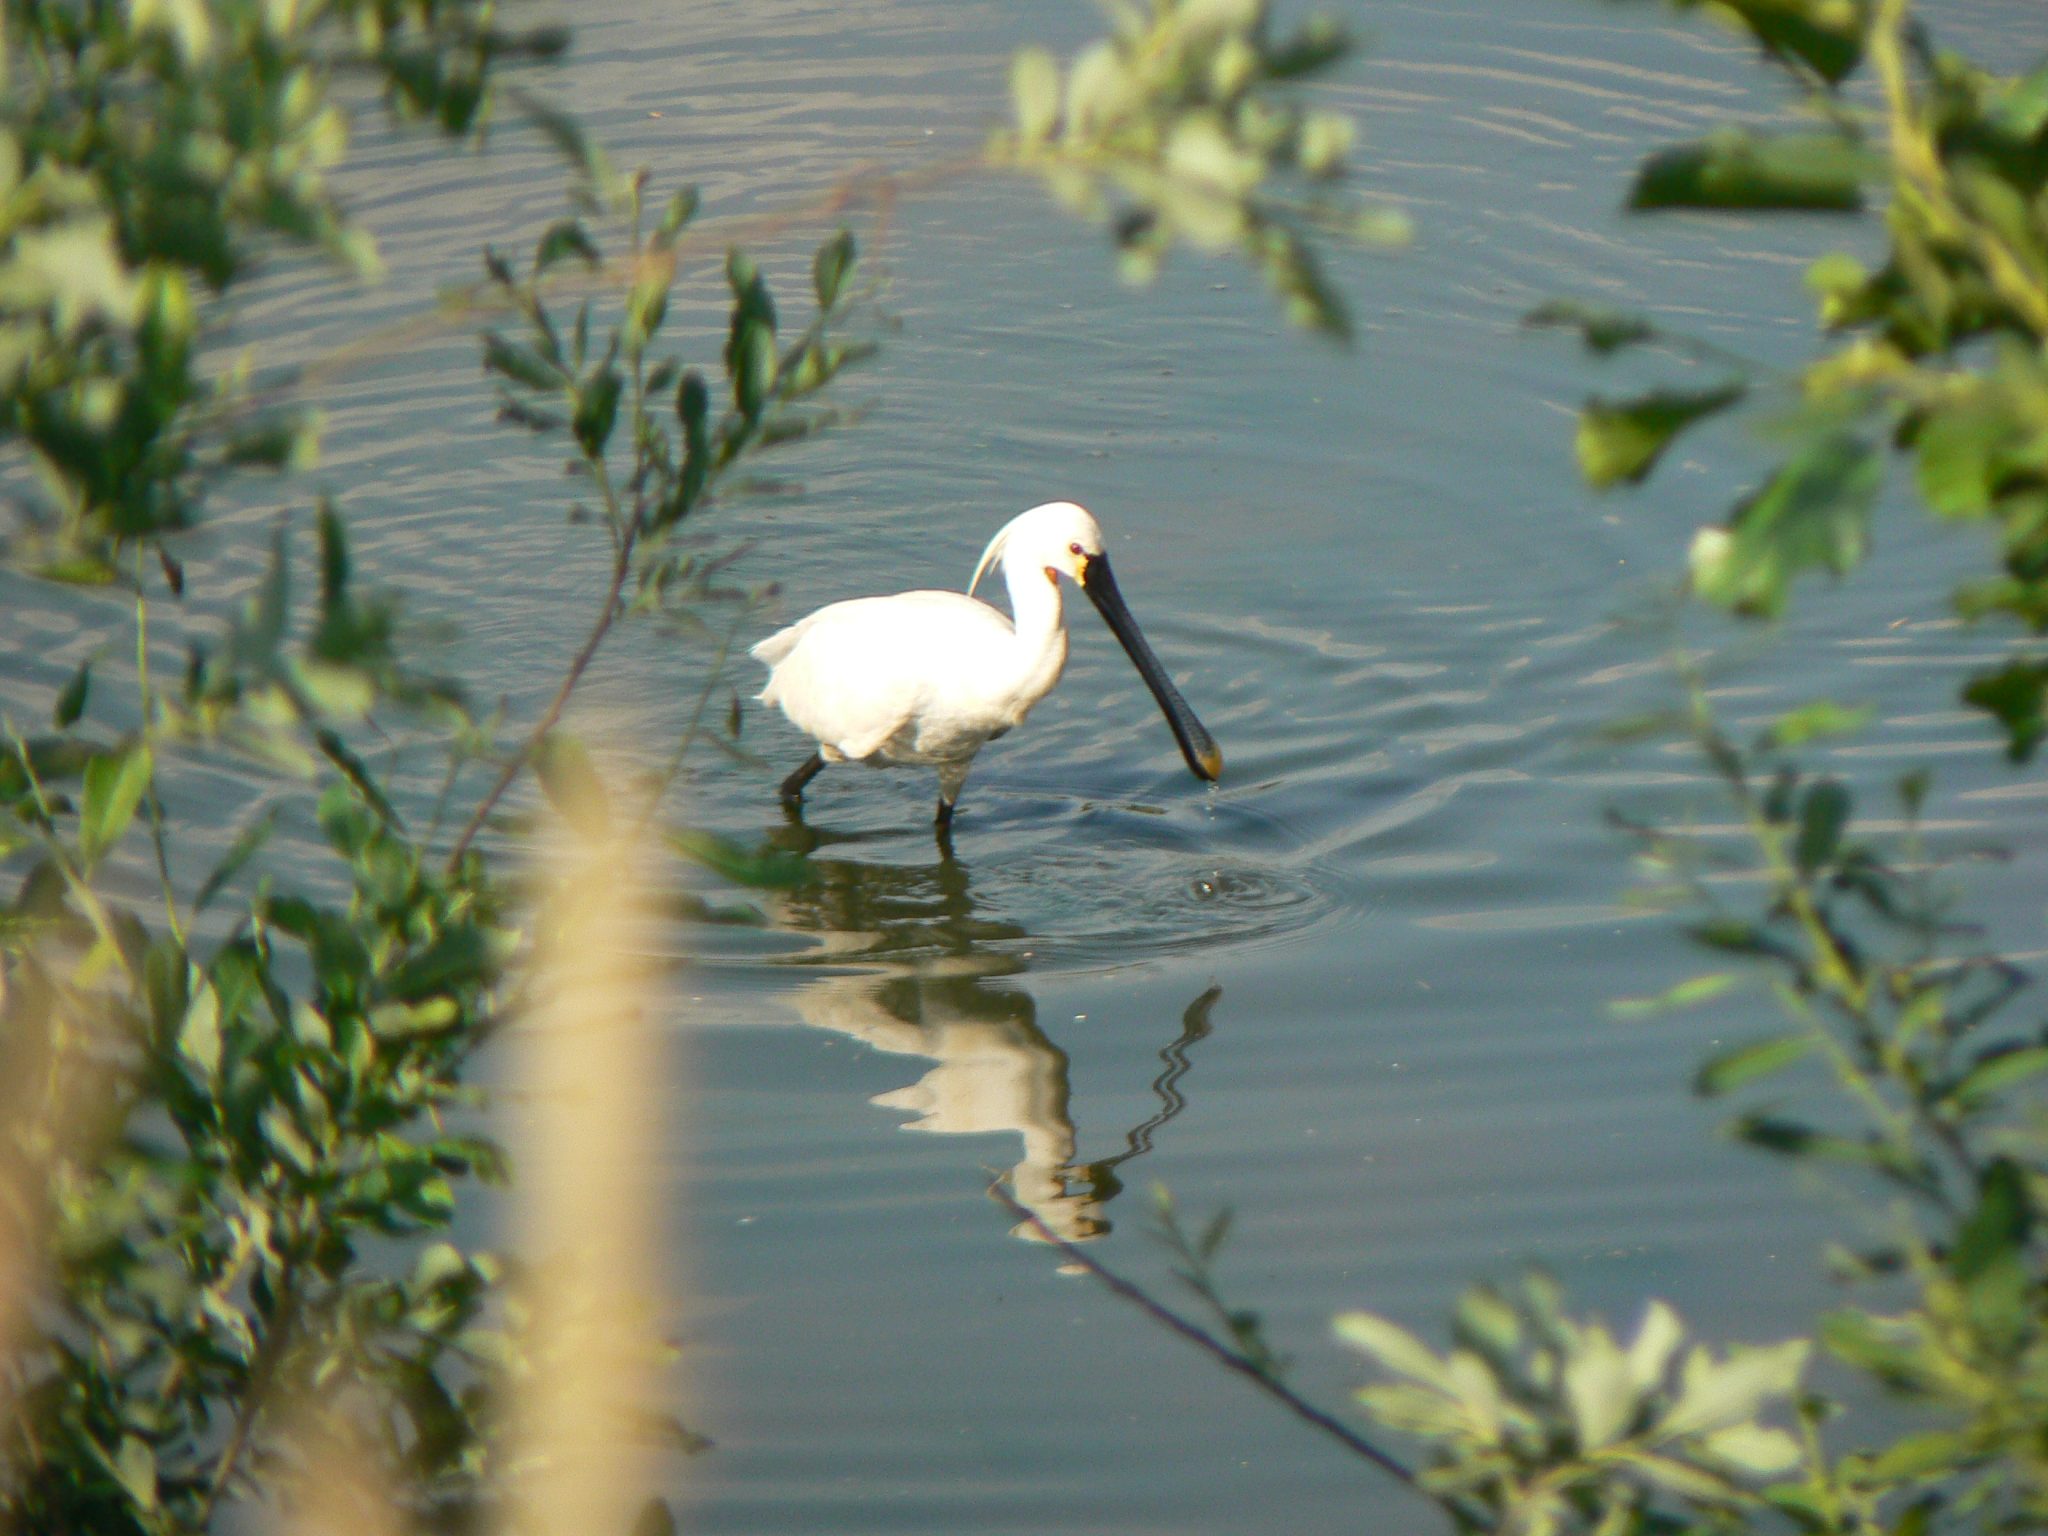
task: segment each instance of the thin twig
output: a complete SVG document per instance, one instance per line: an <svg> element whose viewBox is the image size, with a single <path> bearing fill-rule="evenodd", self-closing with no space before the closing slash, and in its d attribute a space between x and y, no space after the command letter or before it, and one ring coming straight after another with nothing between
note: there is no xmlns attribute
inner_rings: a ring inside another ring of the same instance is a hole
<svg viewBox="0 0 2048 1536"><path fill-rule="evenodd" d="M300 1303L296 1262L287 1259L279 1282L277 1310L252 1363L244 1395L226 1443L204 1495L195 1525L202 1530L209 1525L220 1497L227 1488L246 1449L276 1369L281 1362L296 1322Z"/></svg>
<svg viewBox="0 0 2048 1536"><path fill-rule="evenodd" d="M720 640L688 722L673 753L651 789L641 815L634 825L633 834L638 837L654 818L679 772L690 749L698 737L711 696L724 676L724 669L740 626L753 611L749 608L737 616Z"/></svg>
<svg viewBox="0 0 2048 1536"><path fill-rule="evenodd" d="M640 526L637 519L629 528L616 553L611 578L606 589L600 614L535 726L510 757L456 839L449 854L448 867L452 872L496 805L537 751L541 742L559 720L567 702L618 617L623 588L632 567L632 554Z"/></svg>
<svg viewBox="0 0 2048 1536"><path fill-rule="evenodd" d="M1315 1427L1431 1502L1440 1502L1421 1485L1415 1471L1274 1377L1256 1362L1227 1345L1132 1282L1110 1270L1082 1248L1053 1231L998 1181L990 1186L992 1196L1031 1229L1035 1235L1148 1316L1206 1352L1219 1363L1248 1380L1298 1418Z"/></svg>
<svg viewBox="0 0 2048 1536"><path fill-rule="evenodd" d="M178 912L176 895L171 873L166 835L166 815L152 775L152 781L144 792L144 803L167 921L172 938L181 950L186 946L186 936Z"/></svg>
<svg viewBox="0 0 2048 1536"><path fill-rule="evenodd" d="M877 208L876 234L879 240L888 212L903 195L937 188L988 166L979 154L953 157L913 170L862 169L848 173L816 197L775 212L696 220L671 247L678 262L687 254L770 242L806 224L835 218L865 199ZM239 410L272 409L361 368L472 327L477 320L505 310L502 302L491 299L493 285L480 281L446 295L433 311L390 322L252 389ZM544 287L556 297L623 291L638 271L636 258L609 262L594 271L580 272L564 267L549 275Z"/></svg>

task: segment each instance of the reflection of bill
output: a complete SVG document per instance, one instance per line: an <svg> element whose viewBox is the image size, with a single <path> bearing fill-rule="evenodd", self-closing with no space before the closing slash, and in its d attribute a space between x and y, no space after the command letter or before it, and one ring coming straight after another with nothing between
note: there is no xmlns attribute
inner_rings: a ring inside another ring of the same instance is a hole
<svg viewBox="0 0 2048 1536"><path fill-rule="evenodd" d="M1190 1007L1180 1036L1160 1053L1167 1067L1154 1084L1162 1109L1126 1135L1124 1151L1093 1165L1077 1165L1068 1057L1037 1025L1035 1000L1019 981L1027 964L1018 951L1028 936L1019 926L977 915L965 866L949 857L931 866L894 866L812 858L816 882L781 894L776 915L784 927L814 937L817 946L794 963L860 967L800 986L791 1000L802 1022L860 1040L879 1051L928 1058L934 1065L915 1082L874 1098L874 1104L911 1113L908 1129L944 1134L1018 1134L1024 1153L1005 1177L1016 1200L1052 1233L1069 1241L1086 1241L1110 1229L1102 1208L1122 1186L1112 1169L1149 1148L1152 1133L1186 1106L1178 1085L1187 1068L1186 1048L1206 1033L1213 989ZM1030 1223L1021 1223L1016 1235L1037 1236Z"/></svg>

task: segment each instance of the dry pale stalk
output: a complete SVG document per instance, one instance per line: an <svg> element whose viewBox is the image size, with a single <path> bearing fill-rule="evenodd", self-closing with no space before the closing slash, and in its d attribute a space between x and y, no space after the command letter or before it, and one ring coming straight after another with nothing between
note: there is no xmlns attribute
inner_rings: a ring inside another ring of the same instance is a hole
<svg viewBox="0 0 2048 1536"><path fill-rule="evenodd" d="M536 918L541 1001L513 1043L522 1116L513 1133L521 1253L534 1265L529 1346L532 1365L513 1406L514 1525L553 1536L624 1532L653 1488L658 1470L651 1446L631 1429L634 1411L656 1401L653 1307L662 1295L657 1256L663 1251L654 1183L659 1161L656 1092L664 1081L649 1006L653 991L647 961L633 947L645 924L643 885L634 851L618 839L562 850L555 862L562 872Z"/></svg>

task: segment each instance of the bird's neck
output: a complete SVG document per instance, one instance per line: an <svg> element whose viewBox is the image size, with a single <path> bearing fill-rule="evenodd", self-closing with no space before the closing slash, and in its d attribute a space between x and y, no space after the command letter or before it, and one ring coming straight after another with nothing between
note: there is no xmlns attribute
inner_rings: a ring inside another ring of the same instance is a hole
<svg viewBox="0 0 2048 1536"><path fill-rule="evenodd" d="M1048 575L1044 567L1034 564L1005 562L1004 571L1014 629L1021 649L1031 653L1042 650L1052 637L1062 632L1062 597L1057 579Z"/></svg>
<svg viewBox="0 0 2048 1536"><path fill-rule="evenodd" d="M1062 619L1062 595L1055 579L1048 576L1043 565L1005 562L1004 575L1010 601L1013 630L1012 655L1014 671L1004 684L1018 711L1018 718L1050 690L1063 672L1067 651L1067 639Z"/></svg>

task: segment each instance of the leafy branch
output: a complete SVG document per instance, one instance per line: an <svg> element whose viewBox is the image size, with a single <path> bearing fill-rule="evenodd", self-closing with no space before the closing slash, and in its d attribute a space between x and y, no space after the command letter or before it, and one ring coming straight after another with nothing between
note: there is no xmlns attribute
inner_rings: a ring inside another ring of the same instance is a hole
<svg viewBox="0 0 2048 1536"><path fill-rule="evenodd" d="M1909 0L1837 5L1827 0L1741 0L1721 7L1797 80L1824 130L1768 136L1733 128L1649 158L1628 199L1634 209L1849 211L1883 201L1889 250L1875 271L1841 251L1820 256L1807 275L1832 346L1793 379L1762 390L1750 369L1704 388L1666 387L1627 401L1590 400L1579 421L1578 454L1589 481L1602 488L1646 480L1676 438L1738 408L1760 415L1790 447L1759 487L1739 497L1723 522L1698 530L1688 556L1694 593L1737 614L1771 618L1783 612L1795 581L1810 570L1846 576L1862 562L1891 449L1908 458L1927 506L1940 518L1988 523L2003 570L1956 593L1954 608L1972 621L2002 616L2035 637L2048 628L2048 571L2041 510L2048 491L2048 201L2048 64L2022 76L1998 75L1934 45ZM1994 717L2015 760L2028 758L2043 735L2048 664L2024 641L2000 664L1965 681L1963 699ZM1603 317L1583 331L1600 352L1660 337L1657 326L1639 317ZM1863 70L1875 77L1876 114L1845 92Z"/></svg>
<svg viewBox="0 0 2048 1536"><path fill-rule="evenodd" d="M870 355L872 345L836 335L858 299L855 241L844 229L817 247L811 266L815 317L788 341L778 339L776 303L753 260L736 249L727 256L726 275L732 298L723 363L729 405L716 412L704 373L673 356L652 360L648 354L666 318L677 243L698 207L694 191L677 194L645 241L638 240L639 187L629 207L637 238L629 268L638 275L601 350L591 344L592 301L581 301L566 335L551 311L543 283L552 267L573 257L596 269L604 261L582 220L564 221L541 235L524 279L494 254L485 258L492 280L528 325L523 341L493 331L484 337L484 366L499 377L502 417L534 432L571 436L612 542L614 556L598 614L539 717L508 755L452 844L450 865L463 857L499 802L556 731L569 699L627 604L629 583L644 604L658 608L690 564L676 548L676 534L741 461L826 430L842 415L817 399L842 372ZM609 454L622 435L631 458L623 476L613 478Z"/></svg>

